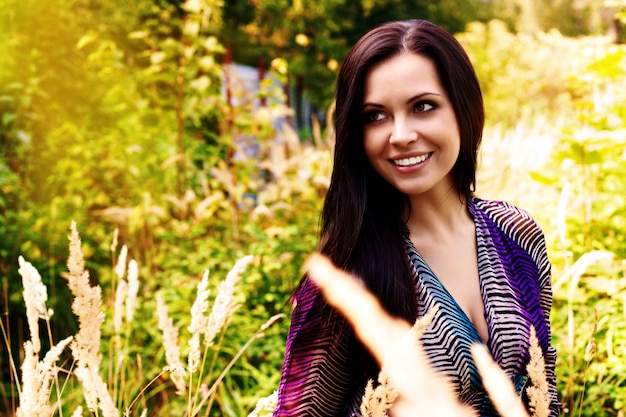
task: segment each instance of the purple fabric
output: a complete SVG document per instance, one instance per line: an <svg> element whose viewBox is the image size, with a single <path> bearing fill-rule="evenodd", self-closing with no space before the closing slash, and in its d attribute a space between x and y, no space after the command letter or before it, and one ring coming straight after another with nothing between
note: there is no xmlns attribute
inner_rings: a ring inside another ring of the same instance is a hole
<svg viewBox="0 0 626 417"><path fill-rule="evenodd" d="M552 300L551 293L550 266L541 229L527 213L507 203L475 199L468 202L468 211L475 221L479 276L489 334L487 344L495 360L511 377L519 392L527 379L525 369L529 359L529 335L531 325L535 327L538 339L544 352L551 397L551 417L559 415L560 405L557 399L555 372L556 352L550 344L549 314ZM353 334L341 317L322 314L323 304L319 290L312 282L306 282L296 295L297 305L293 313L278 393L278 406L274 413L274 417L301 416L359 416L358 408L364 384L357 376L359 365L354 353ZM450 377L456 386L461 400L475 408L481 416L497 416L484 390L470 351L471 343L484 343L472 323L414 248L407 233L405 240L407 257L413 268L419 317L423 316L437 303L441 308L421 341L435 367Z"/></svg>

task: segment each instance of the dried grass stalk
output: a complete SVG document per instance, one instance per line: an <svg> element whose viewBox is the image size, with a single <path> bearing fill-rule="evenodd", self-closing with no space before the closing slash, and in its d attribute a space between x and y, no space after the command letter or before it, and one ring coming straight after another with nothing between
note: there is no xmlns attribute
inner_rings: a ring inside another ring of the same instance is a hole
<svg viewBox="0 0 626 417"><path fill-rule="evenodd" d="M105 319L105 315L101 311L102 304L101 291L100 287L90 285L89 274L85 269L83 255L81 249L81 241L74 222L72 222L69 238L70 242L69 249L70 253L67 264L69 273L64 275L68 281L68 286L75 298L71 307L79 322L79 329L70 345L73 356L77 364L74 373L82 384L86 402L90 411L95 413L99 407L104 417L118 417L119 414L103 380L99 373L101 359L100 350L101 326Z"/></svg>
<svg viewBox="0 0 626 417"><path fill-rule="evenodd" d="M32 348L35 354L39 353L41 348L41 344L39 336L39 319L49 320L53 313L52 309L47 309L46 305L47 299L47 288L42 282L40 274L32 264L24 260L23 256L19 256L18 260L19 264L19 274L21 275L23 284L23 295L26 307L26 313L28 325L31 337Z"/></svg>
<svg viewBox="0 0 626 417"><path fill-rule="evenodd" d="M398 397L398 393L393 386L387 373L382 369L379 374L378 379L379 384L375 387L373 387L373 381L370 379L367 384L360 409L361 413L364 417L385 417L389 416L389 411Z"/></svg>
<svg viewBox="0 0 626 417"><path fill-rule="evenodd" d="M421 339L434 319L434 317L439 310L439 305L436 305L431 308L431 310L421 318L417 319L411 329L411 333L413 336L416 343L421 343Z"/></svg>
<svg viewBox="0 0 626 417"><path fill-rule="evenodd" d="M532 385L527 388L527 393L529 400L530 410L534 417L549 417L550 411L550 402L549 387L545 367L545 362L542 351L537 338L534 326L531 326L530 347L530 360L527 366L527 371Z"/></svg>
<svg viewBox="0 0 626 417"><path fill-rule="evenodd" d="M138 277L139 275L138 266L137 262L133 259L129 260L127 276L128 282L128 291L126 301L126 319L128 323L132 323L134 319L134 314L137 302L137 298L139 287L139 281Z"/></svg>
<svg viewBox="0 0 626 417"><path fill-rule="evenodd" d="M208 281L209 271L207 269L197 287L197 295L191 310L191 322L188 329L191 334L191 337L188 343L189 348L188 363L189 371L193 373L197 370L200 364L202 352L201 353L200 339L208 324L208 319L205 313L208 309L209 305L208 298L210 294L208 287Z"/></svg>
<svg viewBox="0 0 626 417"><path fill-rule="evenodd" d="M172 319L168 316L167 309L163 300L160 295L157 295L157 307L158 325L163 334L166 359L168 365L168 369L185 369L180 358L180 351L178 343L178 330L174 325ZM177 390L177 394L182 395L186 392L186 386L183 373L179 372L172 372L171 376Z"/></svg>
<svg viewBox="0 0 626 417"><path fill-rule="evenodd" d="M116 251L118 243L119 231L119 230L117 227L114 231L112 240L110 248L110 250L112 253L114 255Z"/></svg>
<svg viewBox="0 0 626 417"><path fill-rule="evenodd" d="M258 400L255 409L247 417L270 417L277 406L278 402L278 392L274 391L273 393L266 397L264 397Z"/></svg>
<svg viewBox="0 0 626 417"><path fill-rule="evenodd" d="M62 352L71 341L73 337L68 337L51 348L47 353L42 361L39 361L38 353L35 349L34 345L31 341L27 341L24 345L24 360L22 364L22 390L20 394L20 404L16 412L16 417L48 416L52 415L53 409L49 402L50 393L52 384L58 373L58 369L55 365Z"/></svg>
<svg viewBox="0 0 626 417"><path fill-rule="evenodd" d="M120 334L123 322L123 308L128 292L128 285L126 281L122 279L120 279L117 286L115 298L114 309L114 318L113 318L115 333Z"/></svg>
<svg viewBox="0 0 626 417"><path fill-rule="evenodd" d="M126 245L123 245L121 249L121 250L115 270L116 274L120 280L124 278L126 269L126 261L127 257L128 249Z"/></svg>
<svg viewBox="0 0 626 417"><path fill-rule="evenodd" d="M215 302L208 319L207 327L205 333L205 346L211 346L215 337L223 328L237 309L238 305L234 299L234 293L236 285L240 282L242 273L254 258L250 255L240 258L227 275L226 279L219 284L218 291Z"/></svg>

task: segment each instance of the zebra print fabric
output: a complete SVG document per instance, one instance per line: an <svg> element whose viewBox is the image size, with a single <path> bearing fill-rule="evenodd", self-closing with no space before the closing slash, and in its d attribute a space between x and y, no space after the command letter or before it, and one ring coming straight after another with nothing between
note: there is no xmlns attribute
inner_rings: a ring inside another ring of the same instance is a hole
<svg viewBox="0 0 626 417"><path fill-rule="evenodd" d="M476 328L419 254L409 238L408 229L405 234L405 249L412 268L418 306L418 317L422 317L435 305L439 305L439 310L421 341L434 366L449 377L455 386L461 401L474 407L481 416L498 416L483 388L481 379L470 353L471 343L485 343L495 359L511 378L521 395L527 379L525 368L529 360L530 326L534 326L544 355L551 396L551 416L558 416L561 406L557 399L555 371L556 353L550 342L550 324L549 317L552 300L550 269L542 230L526 212L507 203L475 198L468 202L468 210L475 222L480 284L489 332L489 340L483 341ZM347 323L336 313L323 314L324 303L316 286L307 281L296 296L297 304L292 317L278 395L278 403L274 417L317 416L360 416L358 409L369 371L362 368L363 350Z"/></svg>

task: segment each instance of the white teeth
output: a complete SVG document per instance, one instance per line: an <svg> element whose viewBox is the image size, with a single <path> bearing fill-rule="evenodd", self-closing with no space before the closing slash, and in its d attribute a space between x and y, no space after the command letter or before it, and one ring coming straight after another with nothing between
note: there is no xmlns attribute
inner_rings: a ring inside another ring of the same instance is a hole
<svg viewBox="0 0 626 417"><path fill-rule="evenodd" d="M414 157L401 159L393 160L392 159L393 163L399 166L409 166L417 164L422 162L426 160L431 154L429 153L427 154L426 154Z"/></svg>

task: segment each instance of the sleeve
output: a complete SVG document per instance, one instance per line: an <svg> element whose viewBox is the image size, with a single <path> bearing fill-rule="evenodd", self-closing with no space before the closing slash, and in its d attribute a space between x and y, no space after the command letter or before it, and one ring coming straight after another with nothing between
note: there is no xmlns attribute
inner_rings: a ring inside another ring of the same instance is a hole
<svg viewBox="0 0 626 417"><path fill-rule="evenodd" d="M346 415L349 405L354 397L354 375L350 353L355 337L345 319L333 310L324 305L323 298L317 286L307 279L296 295L296 306L293 313L286 345L286 350L278 392L278 402L273 417L342 416Z"/></svg>
<svg viewBox="0 0 626 417"><path fill-rule="evenodd" d="M557 417L562 411L562 406L559 400L556 385L556 365L557 353L551 342L551 323L550 318L552 303L551 265L548 257L544 234L540 226L529 213L506 202L498 202L482 200L480 202L502 229L530 255L538 269L538 273L540 305L543 313L547 329L547 341L543 349L550 396L550 417Z"/></svg>

